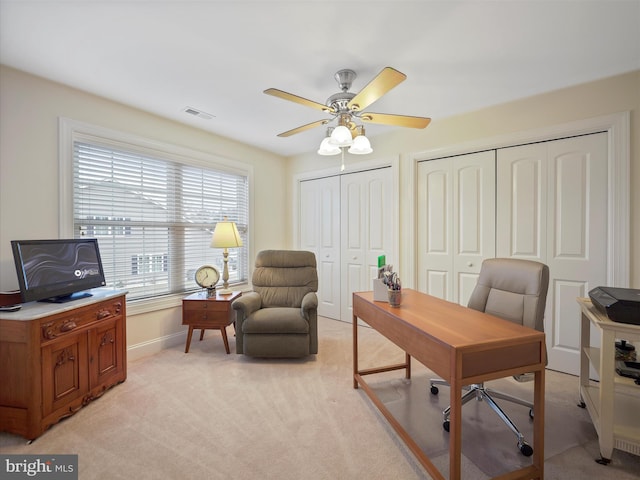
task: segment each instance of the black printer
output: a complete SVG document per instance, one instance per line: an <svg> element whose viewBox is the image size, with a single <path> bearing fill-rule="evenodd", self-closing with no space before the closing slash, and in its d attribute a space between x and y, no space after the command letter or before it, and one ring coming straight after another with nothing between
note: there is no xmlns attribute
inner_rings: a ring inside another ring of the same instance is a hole
<svg viewBox="0 0 640 480"><path fill-rule="evenodd" d="M588 293L592 303L598 310L607 315L609 319L616 322L640 325L640 289L619 288L602 286L593 289Z"/></svg>

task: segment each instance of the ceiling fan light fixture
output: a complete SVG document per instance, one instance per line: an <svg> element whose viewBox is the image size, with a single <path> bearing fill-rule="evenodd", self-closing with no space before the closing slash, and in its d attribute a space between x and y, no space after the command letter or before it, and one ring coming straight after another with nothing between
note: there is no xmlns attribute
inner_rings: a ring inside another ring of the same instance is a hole
<svg viewBox="0 0 640 480"><path fill-rule="evenodd" d="M331 144L330 137L325 137L322 141L319 148L317 152L319 155L328 156L336 155L340 153L342 149L336 145Z"/></svg>
<svg viewBox="0 0 640 480"><path fill-rule="evenodd" d="M361 155L368 154L373 152L369 139L365 135L361 134L354 139L353 144L347 151L352 154Z"/></svg>
<svg viewBox="0 0 640 480"><path fill-rule="evenodd" d="M341 147L345 147L353 145L353 139L350 130L346 126L340 125L335 127L330 137L329 143L336 146Z"/></svg>

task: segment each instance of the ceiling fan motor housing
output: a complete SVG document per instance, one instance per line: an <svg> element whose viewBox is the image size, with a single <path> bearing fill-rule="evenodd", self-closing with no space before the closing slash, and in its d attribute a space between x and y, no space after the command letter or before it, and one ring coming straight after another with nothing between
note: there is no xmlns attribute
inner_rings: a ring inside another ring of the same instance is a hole
<svg viewBox="0 0 640 480"><path fill-rule="evenodd" d="M337 72L334 77L339 85L340 89L345 92L350 89L353 81L357 76L354 70L348 69L342 69Z"/></svg>
<svg viewBox="0 0 640 480"><path fill-rule="evenodd" d="M345 113L349 113L350 111L348 104L355 95L354 93L344 91L330 96L326 101L326 105L333 108L337 114Z"/></svg>

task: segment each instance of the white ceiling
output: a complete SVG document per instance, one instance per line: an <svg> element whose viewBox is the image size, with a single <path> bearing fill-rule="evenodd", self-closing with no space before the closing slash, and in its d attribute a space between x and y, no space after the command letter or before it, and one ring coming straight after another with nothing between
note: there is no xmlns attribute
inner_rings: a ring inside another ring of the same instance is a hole
<svg viewBox="0 0 640 480"><path fill-rule="evenodd" d="M375 112L422 116L438 119L527 96L625 72L640 69L640 0L488 1L391 1L359 0L219 1L139 0L117 1L79 0L0 0L0 63L280 154L289 155L315 150L324 136L324 126L283 139L276 134L326 117L316 110L261 93L270 86L322 103L339 89L332 75L341 68L351 68L358 72L351 91L357 92L387 65L406 73L406 80L369 108ZM368 124L367 133L375 147L375 134L394 128ZM209 120L188 115L184 107L191 107L214 115Z"/></svg>

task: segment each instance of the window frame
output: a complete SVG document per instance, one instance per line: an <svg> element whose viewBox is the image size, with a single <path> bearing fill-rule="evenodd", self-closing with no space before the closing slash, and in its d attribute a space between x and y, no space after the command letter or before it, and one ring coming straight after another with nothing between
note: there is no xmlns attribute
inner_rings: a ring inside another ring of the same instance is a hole
<svg viewBox="0 0 640 480"><path fill-rule="evenodd" d="M252 258L253 230L253 169L251 165L221 157L216 155L142 137L86 123L63 117L59 117L59 238L70 238L74 236L73 162L74 142L91 142L92 140L104 145L110 145L117 149L126 149L146 155L155 155L159 158L194 167L218 170L233 174L246 176L248 184L248 197L247 201L248 213L247 258ZM180 306L187 292L182 292L149 298L127 301L128 314L132 315ZM252 266L247 265L249 276Z"/></svg>

